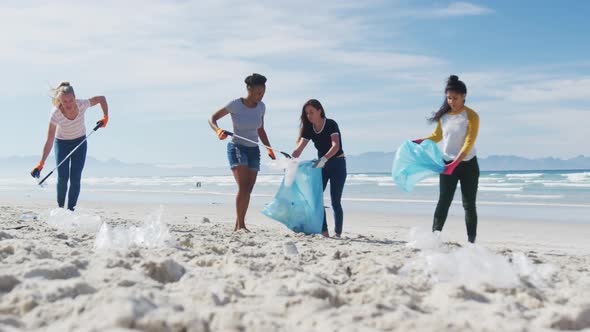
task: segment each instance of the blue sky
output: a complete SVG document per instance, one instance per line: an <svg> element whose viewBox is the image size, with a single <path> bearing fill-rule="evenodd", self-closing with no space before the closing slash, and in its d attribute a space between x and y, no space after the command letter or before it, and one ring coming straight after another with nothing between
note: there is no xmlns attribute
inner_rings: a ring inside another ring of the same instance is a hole
<svg viewBox="0 0 590 332"><path fill-rule="evenodd" d="M46 134L50 109L49 88L63 80L71 81L80 99L105 94L111 109L110 125L90 139L89 154L100 159L116 158L124 161L209 166L226 166L225 142L219 142L206 123L210 114L235 98L246 95L243 78L254 71L268 76L265 126L272 144L290 152L294 147L302 104L311 97L322 101L328 116L339 122L346 154L394 150L403 140L426 136L434 129L425 120L443 101L444 83L449 74L457 74L468 86L467 104L480 114L480 133L476 145L480 156L511 154L530 157L590 155L590 144L585 144L590 126L590 67L589 24L583 16L590 12L590 1L372 1L167 1L105 1L90 3L57 0L9 2L0 3L0 27L3 32L0 47L0 69L2 73L0 101L3 117L1 157L16 155L40 155ZM102 117L98 106L86 113L88 126ZM232 128L229 117L220 121L222 127ZM305 156L315 155L311 145Z"/></svg>

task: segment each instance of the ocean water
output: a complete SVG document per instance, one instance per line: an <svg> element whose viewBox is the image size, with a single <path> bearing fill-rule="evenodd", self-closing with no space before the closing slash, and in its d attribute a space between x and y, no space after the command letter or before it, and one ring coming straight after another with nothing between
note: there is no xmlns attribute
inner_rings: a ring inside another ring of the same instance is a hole
<svg viewBox="0 0 590 332"><path fill-rule="evenodd" d="M590 222L590 170L552 170L550 171L507 171L481 172L478 195L478 211L480 219L486 216L495 217L555 221ZM196 203L203 204L232 203L237 188L233 176L229 174L216 176L164 177L83 177L81 200L116 201L167 203ZM427 178L418 184L412 193L406 193L396 186L388 173L359 173L348 175L343 197L344 208L388 214L432 215L438 196L438 177ZM36 185L32 178L0 178L0 197L19 197L33 200L38 197L52 199L55 195L55 177L49 179L47 187L43 189ZM282 174L260 174L253 192L252 205L259 208L270 202L283 178ZM450 213L462 213L460 187L458 187ZM326 189L326 205L329 205L329 189Z"/></svg>

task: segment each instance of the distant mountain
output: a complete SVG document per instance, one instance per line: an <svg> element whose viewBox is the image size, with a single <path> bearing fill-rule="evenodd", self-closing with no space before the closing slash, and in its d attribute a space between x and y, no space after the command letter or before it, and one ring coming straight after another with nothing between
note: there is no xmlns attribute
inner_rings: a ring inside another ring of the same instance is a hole
<svg viewBox="0 0 590 332"><path fill-rule="evenodd" d="M507 156L494 155L479 159L480 167L484 170L547 170L570 169L590 169L590 157L586 157L582 155L569 159L560 159L551 157L531 159L515 156Z"/></svg>
<svg viewBox="0 0 590 332"><path fill-rule="evenodd" d="M182 167L171 165L155 165L143 163L126 163L116 159L111 159L104 161L99 160L89 156L86 161L84 172L85 176L107 177L118 176L182 176L205 175L218 175L227 174L226 169L190 166ZM0 158L1 172L0 177L13 176L19 176L28 173L38 162L38 157L28 156L23 157L14 157ZM52 156L45 167L44 172L48 172L55 167Z"/></svg>
<svg viewBox="0 0 590 332"><path fill-rule="evenodd" d="M551 157L531 159L517 156L509 156L493 155L488 157L478 157L478 161L481 170L489 171L516 170L546 170L569 169L590 169L590 158L582 155L569 159L560 159ZM349 173L374 172L390 172L395 153L377 152L369 152L358 155L347 156L347 169Z"/></svg>
<svg viewBox="0 0 590 332"><path fill-rule="evenodd" d="M169 165L155 165L143 163L128 163L115 159L111 159L104 161L99 160L88 156L84 173L87 176L184 176L207 175L226 175L230 174L227 167L204 167ZM569 169L590 169L590 158L582 155L569 159L560 159L551 157L531 159L515 156L505 156L494 155L479 159L480 168L487 171L518 170L546 170ZM394 152L368 152L357 155L347 155L347 169L349 173L390 173L394 156ZM26 175L38 161L38 156L15 156L0 158L1 171L0 177L10 177ZM53 161L46 166L44 171L48 171L54 167ZM277 171L267 169L263 166L263 173L277 173Z"/></svg>

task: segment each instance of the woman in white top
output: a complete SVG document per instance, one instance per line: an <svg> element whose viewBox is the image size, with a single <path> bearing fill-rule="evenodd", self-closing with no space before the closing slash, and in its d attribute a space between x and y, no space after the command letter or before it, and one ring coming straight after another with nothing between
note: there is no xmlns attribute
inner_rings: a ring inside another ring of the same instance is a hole
<svg viewBox="0 0 590 332"><path fill-rule="evenodd" d="M442 231L458 182L460 182L468 239L472 243L476 241L478 217L476 210L476 199L480 172L476 154L475 143L479 129L479 116L475 111L465 105L467 90L466 86L456 75L451 75L448 79L445 91L446 98L439 110L430 118L430 122L435 122L437 126L434 132L426 138L414 140L414 142L420 144L424 139L428 139L441 144L444 159L446 164L445 169L440 175L439 184L440 193L438 203L434 214L432 231Z"/></svg>
<svg viewBox="0 0 590 332"><path fill-rule="evenodd" d="M56 146L55 153L57 165L63 161L68 154L86 138L86 131L84 118L85 112L89 107L100 104L104 117L96 124L102 124L102 128L106 127L108 120L108 105L105 96L96 96L89 99L76 99L73 87L67 82L62 82L54 90L54 96L52 100L54 107L51 114L47 138L43 150L43 154L39 163L31 172L32 177L38 177L44 165L45 161L53 147L54 141ZM85 141L68 159L58 167L57 196L58 207L65 207L66 192L68 194L68 200L67 209L74 211L80 192L81 176L86 157L87 145ZM68 180L70 184L68 193Z"/></svg>

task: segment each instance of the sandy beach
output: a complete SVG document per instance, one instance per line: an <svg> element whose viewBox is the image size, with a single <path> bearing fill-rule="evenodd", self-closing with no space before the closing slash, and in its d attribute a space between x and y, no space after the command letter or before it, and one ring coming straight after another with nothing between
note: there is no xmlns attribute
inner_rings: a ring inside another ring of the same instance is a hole
<svg viewBox="0 0 590 332"><path fill-rule="evenodd" d="M481 223L479 243L475 246L467 245L460 217L450 218L441 246L430 251L432 237L419 243L424 231L412 237L410 229L425 221L407 216L349 214L343 240L296 234L255 211L250 211L248 220L252 233L232 233L233 209L228 204L195 206L185 205L165 206L160 221L169 229L170 243L158 247L96 248L97 233L58 229L49 225L43 215L55 207L51 201L33 203L23 201L7 201L0 208L1 227L0 236L0 331L11 331L537 331L590 329L589 225L498 221ZM98 217L112 227L140 226L158 208L152 204L86 203L78 210L80 214Z"/></svg>
<svg viewBox="0 0 590 332"><path fill-rule="evenodd" d="M590 43L582 41L590 29L590 1L473 1L469 0L379 1L222 1L216 0L84 1L56 0L52 1L0 1L0 71L4 77L0 98L2 143L0 147L0 332L527 332L590 331L590 143ZM325 236L324 215L331 236Z"/></svg>

